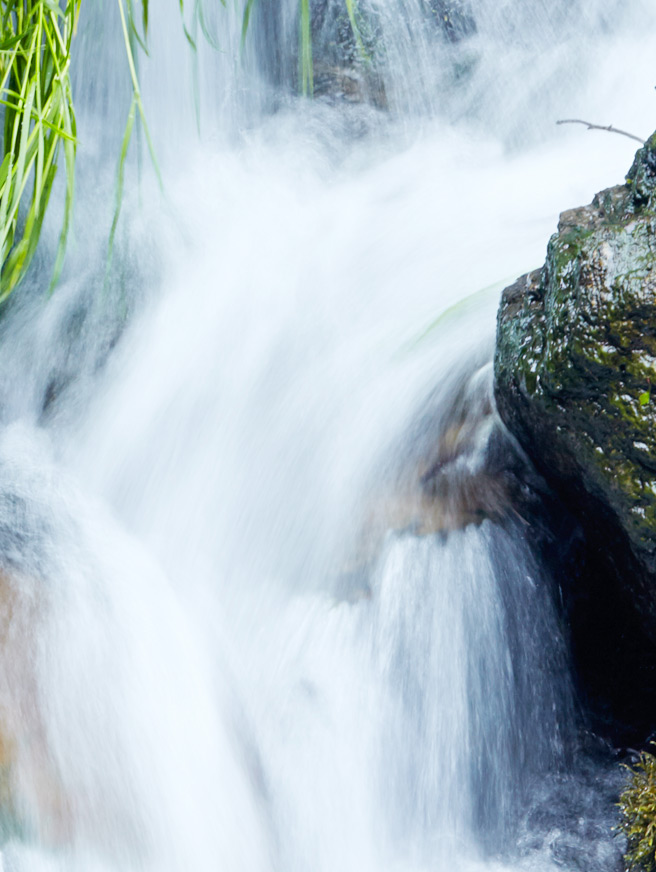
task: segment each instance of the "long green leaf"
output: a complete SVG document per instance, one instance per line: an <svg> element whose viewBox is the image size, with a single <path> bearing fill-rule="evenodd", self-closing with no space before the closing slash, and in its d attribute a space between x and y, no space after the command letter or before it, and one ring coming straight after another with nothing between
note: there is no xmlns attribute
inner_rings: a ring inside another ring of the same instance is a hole
<svg viewBox="0 0 656 872"><path fill-rule="evenodd" d="M106 270L106 276L108 276L113 254L114 242L121 210L123 197L125 165L135 120L137 108L136 96L133 96L123 137L122 142L117 172L116 193L116 198L114 214L109 237L108 254Z"/></svg>
<svg viewBox="0 0 656 872"><path fill-rule="evenodd" d="M365 48L357 21L356 14L355 4L354 0L344 0L351 28L357 44L361 56L365 61L369 62L371 59Z"/></svg>
<svg viewBox="0 0 656 872"><path fill-rule="evenodd" d="M249 26L252 9L254 4L254 0L247 0L244 9L242 21L241 38L241 46L244 47Z"/></svg>
<svg viewBox="0 0 656 872"><path fill-rule="evenodd" d="M314 91L313 63L312 50L311 27L310 7L309 0L300 0L300 68L301 90L301 94L312 96Z"/></svg>

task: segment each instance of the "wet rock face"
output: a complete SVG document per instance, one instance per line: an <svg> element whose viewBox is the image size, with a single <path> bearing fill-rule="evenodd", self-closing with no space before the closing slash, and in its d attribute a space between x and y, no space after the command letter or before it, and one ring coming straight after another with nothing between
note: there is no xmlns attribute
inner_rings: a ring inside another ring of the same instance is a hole
<svg viewBox="0 0 656 872"><path fill-rule="evenodd" d="M656 186L656 131L638 152L626 179L627 185L632 192L634 203L639 207L645 207L653 209Z"/></svg>
<svg viewBox="0 0 656 872"><path fill-rule="evenodd" d="M495 394L500 416L542 473L582 521L596 566L571 584L568 601L573 617L573 640L597 697L603 696L602 683L599 648L608 650L608 666L618 674L635 669L656 688L656 510L656 239L656 134L638 153L624 185L597 194L591 205L564 213L549 245L544 268L521 278L503 293L499 314L495 363ZM625 678L625 704L640 675Z"/></svg>
<svg viewBox="0 0 656 872"><path fill-rule="evenodd" d="M530 531L529 544L539 562L560 575L565 564L578 560L578 524L553 496L524 453L499 420L492 396L491 361L483 366L452 375L452 384L443 385L424 400L414 419L391 448L392 463L384 462L373 474L371 488L362 507L361 524L346 560L338 569L334 591L337 598L355 601L370 595L369 578L378 561L387 536L391 533L420 537L437 535L444 542L453 533L471 526L492 525L525 539Z"/></svg>
<svg viewBox="0 0 656 872"><path fill-rule="evenodd" d="M498 319L498 338L495 364L497 404L503 420L543 470L581 498L588 494L598 499L616 519L648 581L641 592L643 604L656 619L656 389L651 397L652 382L656 382L656 217L644 199L644 179L655 153L646 148L636 176L637 183L598 193L591 205L562 214L558 231L549 244L544 270L525 276L504 292Z"/></svg>
<svg viewBox="0 0 656 872"><path fill-rule="evenodd" d="M312 32L314 79L314 96L340 102L355 103L368 103L379 109L387 109L387 99L383 82L377 69L377 57L383 45L383 36L377 12L369 2L358 3L353 8L355 31L348 13L347 4L342 0L321 0L312 4Z"/></svg>
<svg viewBox="0 0 656 872"><path fill-rule="evenodd" d="M442 30L447 39L452 42L457 42L476 33L477 28L474 16L468 0L424 0L425 6L431 15Z"/></svg>
<svg viewBox="0 0 656 872"><path fill-rule="evenodd" d="M376 0L361 0L350 5L344 0L310 0L312 53L314 81L314 96L332 102L354 104L367 104L381 110L388 109L386 57L393 34L388 31L386 36L385 16ZM278 0L262 0L254 6L250 27L255 41L257 62L266 79L276 87L298 89L298 54L284 50L287 42L297 38L299 21ZM436 51L440 51L444 43L458 44L478 32L471 0L420 0L423 29L428 40L432 42ZM466 58L454 62L454 75L461 75L470 65Z"/></svg>

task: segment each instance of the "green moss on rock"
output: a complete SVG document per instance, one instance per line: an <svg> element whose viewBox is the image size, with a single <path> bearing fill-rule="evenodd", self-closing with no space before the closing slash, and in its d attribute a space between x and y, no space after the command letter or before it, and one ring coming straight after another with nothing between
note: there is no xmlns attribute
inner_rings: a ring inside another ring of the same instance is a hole
<svg viewBox="0 0 656 872"><path fill-rule="evenodd" d="M590 205L564 213L560 219L558 232L550 239L544 268L521 278L503 293L499 314L495 366L495 390L500 413L505 423L550 480L559 483L568 494L588 494L608 509L628 538L631 550L644 570L643 601L656 619L656 212L656 133L637 154L625 184L598 194Z"/></svg>
<svg viewBox="0 0 656 872"><path fill-rule="evenodd" d="M630 777L621 794L619 803L620 817L619 831L626 837L625 868L630 872L655 872L656 868L656 758L652 752L641 752L638 762L631 768L627 767Z"/></svg>
<svg viewBox="0 0 656 872"><path fill-rule="evenodd" d="M626 178L627 186L633 196L634 203L637 208L653 208L653 201L656 184L656 131L637 153L632 166L629 171Z"/></svg>

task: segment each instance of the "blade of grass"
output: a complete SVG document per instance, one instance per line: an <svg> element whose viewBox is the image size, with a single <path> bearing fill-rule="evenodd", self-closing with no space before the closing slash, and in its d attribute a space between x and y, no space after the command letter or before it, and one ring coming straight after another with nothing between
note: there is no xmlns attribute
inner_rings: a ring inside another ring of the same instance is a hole
<svg viewBox="0 0 656 872"><path fill-rule="evenodd" d="M137 108L135 95L133 96L122 141L117 171L117 175L114 213L109 237L107 263L106 268L106 281L108 277L112 261L115 238L122 205L124 185L125 165L135 120Z"/></svg>
<svg viewBox="0 0 656 872"><path fill-rule="evenodd" d="M311 26L310 7L309 0L300 0L300 67L301 93L305 96L312 96L314 91L313 64L312 49Z"/></svg>
<svg viewBox="0 0 656 872"><path fill-rule="evenodd" d="M244 47L249 26L252 9L254 4L254 0L247 0L245 5L242 19L241 38L241 45L242 51Z"/></svg>
<svg viewBox="0 0 656 872"><path fill-rule="evenodd" d="M344 0L351 28L354 36L361 56L366 62L370 62L371 58L365 48L357 21L356 14L355 0Z"/></svg>
<svg viewBox="0 0 656 872"><path fill-rule="evenodd" d="M141 97L140 89L125 16L122 0L117 0L120 14L125 46L133 89L134 100L139 114L151 159L158 181L161 190L163 190L163 184L162 179L149 130Z"/></svg>

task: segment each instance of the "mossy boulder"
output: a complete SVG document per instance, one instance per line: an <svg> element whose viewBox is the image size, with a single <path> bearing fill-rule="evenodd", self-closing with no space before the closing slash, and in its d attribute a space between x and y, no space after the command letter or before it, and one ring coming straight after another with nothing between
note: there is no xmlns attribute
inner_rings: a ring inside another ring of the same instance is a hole
<svg viewBox="0 0 656 872"><path fill-rule="evenodd" d="M656 620L656 217L652 200L656 186L656 136L638 154L625 184L598 194L590 205L561 214L558 231L549 242L546 262L542 270L529 274L504 291L499 312L495 372L495 392L501 418L546 475L583 501L588 493L616 519L644 573L643 600Z"/></svg>
<svg viewBox="0 0 656 872"><path fill-rule="evenodd" d="M656 692L656 133L639 151L623 185L599 193L590 205L562 213L557 232L550 240L544 268L524 276L504 291L499 309L495 361L495 397L502 420L564 503L581 520L594 563L564 582L566 603L576 612L572 630L574 646L597 699L606 694L610 671L615 673L616 694L613 715L633 701L631 688L644 679ZM656 705L653 714L643 710L637 717L646 726L656 727Z"/></svg>

